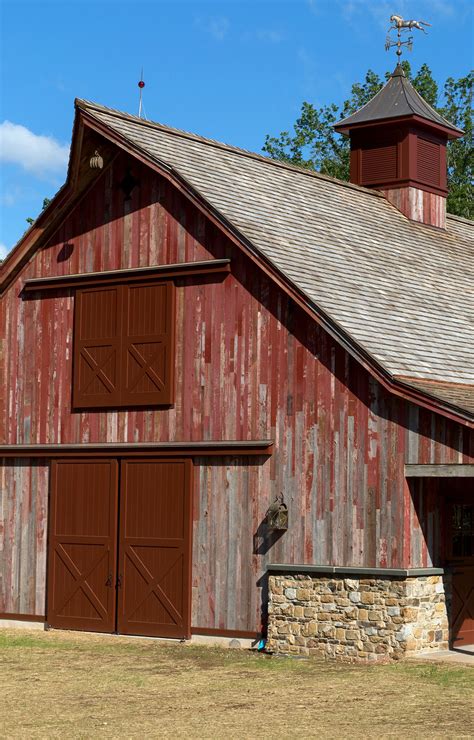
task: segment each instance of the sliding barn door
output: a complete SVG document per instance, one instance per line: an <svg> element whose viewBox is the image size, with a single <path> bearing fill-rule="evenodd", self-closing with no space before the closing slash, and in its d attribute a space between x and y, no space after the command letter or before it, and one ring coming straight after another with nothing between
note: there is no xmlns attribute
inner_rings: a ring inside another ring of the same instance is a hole
<svg viewBox="0 0 474 740"><path fill-rule="evenodd" d="M48 574L47 620L50 626L58 628L111 632L115 630L115 594L118 481L118 463L114 460L101 460L81 461L53 461L51 471L51 487Z"/></svg>
<svg viewBox="0 0 474 740"><path fill-rule="evenodd" d="M118 584L118 608L117 625L119 633L180 638L190 637L191 543L191 462L184 461L123 461L121 468L121 487Z"/></svg>

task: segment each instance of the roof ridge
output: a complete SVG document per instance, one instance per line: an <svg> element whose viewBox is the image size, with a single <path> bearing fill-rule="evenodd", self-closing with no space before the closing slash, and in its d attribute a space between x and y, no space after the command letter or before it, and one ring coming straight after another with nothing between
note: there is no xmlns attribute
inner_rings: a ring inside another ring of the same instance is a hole
<svg viewBox="0 0 474 740"><path fill-rule="evenodd" d="M461 216L447 212L446 217L459 222L468 224L474 226L474 220Z"/></svg>
<svg viewBox="0 0 474 740"><path fill-rule="evenodd" d="M378 91L374 96L363 105L352 113L336 122L333 126L337 131L337 127L349 118L361 112L378 97L389 83L392 78L392 75L390 78Z"/></svg>
<svg viewBox="0 0 474 740"><path fill-rule="evenodd" d="M408 97L406 87L406 83L407 81L405 76L404 75L401 79L401 86L406 103L409 109L412 111L413 115L417 115L417 113L415 110Z"/></svg>
<svg viewBox="0 0 474 740"><path fill-rule="evenodd" d="M363 187L302 166L274 159L256 152L222 142L157 122L138 118L137 116L89 101L75 98L75 106L82 110L90 108L113 114L117 117L132 121L138 124L161 130L161 131L185 138L228 151L268 164L313 177L377 197L384 197L379 191Z"/></svg>
<svg viewBox="0 0 474 740"><path fill-rule="evenodd" d="M423 115L416 111L416 110L410 101L407 94L407 90L408 88L415 98L419 100L422 108L427 109L435 119L437 118L444 122L444 125L458 131L464 133L461 129L450 122L433 106L422 96L411 82L406 77L402 77L401 83L405 98L409 107L412 111L414 115Z"/></svg>

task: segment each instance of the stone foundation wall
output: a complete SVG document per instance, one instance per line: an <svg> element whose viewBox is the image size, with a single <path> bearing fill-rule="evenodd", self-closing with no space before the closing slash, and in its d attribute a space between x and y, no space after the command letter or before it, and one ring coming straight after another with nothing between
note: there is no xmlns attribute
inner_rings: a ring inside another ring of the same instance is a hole
<svg viewBox="0 0 474 740"><path fill-rule="evenodd" d="M440 574L409 577L377 574L360 577L333 574L281 573L269 573L269 615L267 649L273 652L305 655L322 654L332 658L368 661L397 659L423 651L448 649L448 624L445 593L445 577Z"/></svg>

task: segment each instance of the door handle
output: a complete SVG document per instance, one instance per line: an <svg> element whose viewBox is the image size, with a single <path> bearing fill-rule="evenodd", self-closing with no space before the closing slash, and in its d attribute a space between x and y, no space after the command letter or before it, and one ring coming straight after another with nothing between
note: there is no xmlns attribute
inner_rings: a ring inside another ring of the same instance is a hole
<svg viewBox="0 0 474 740"><path fill-rule="evenodd" d="M122 584L122 575L120 572L118 575L116 586L117 588L121 588Z"/></svg>
<svg viewBox="0 0 474 740"><path fill-rule="evenodd" d="M111 587L112 583L112 573L109 573L109 574L106 581L105 586L110 587Z"/></svg>

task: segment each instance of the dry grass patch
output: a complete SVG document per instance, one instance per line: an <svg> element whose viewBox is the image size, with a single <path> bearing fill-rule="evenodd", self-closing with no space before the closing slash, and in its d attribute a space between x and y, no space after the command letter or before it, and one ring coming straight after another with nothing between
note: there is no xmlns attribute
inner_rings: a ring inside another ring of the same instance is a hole
<svg viewBox="0 0 474 740"><path fill-rule="evenodd" d="M0 632L0 738L115 738L227 738L391 737L396 738L471 737L474 725L473 699L474 671L468 667L411 663L382 666L347 666L322 661L273 658L252 653L135 639L62 632L32 633L10 630Z"/></svg>

